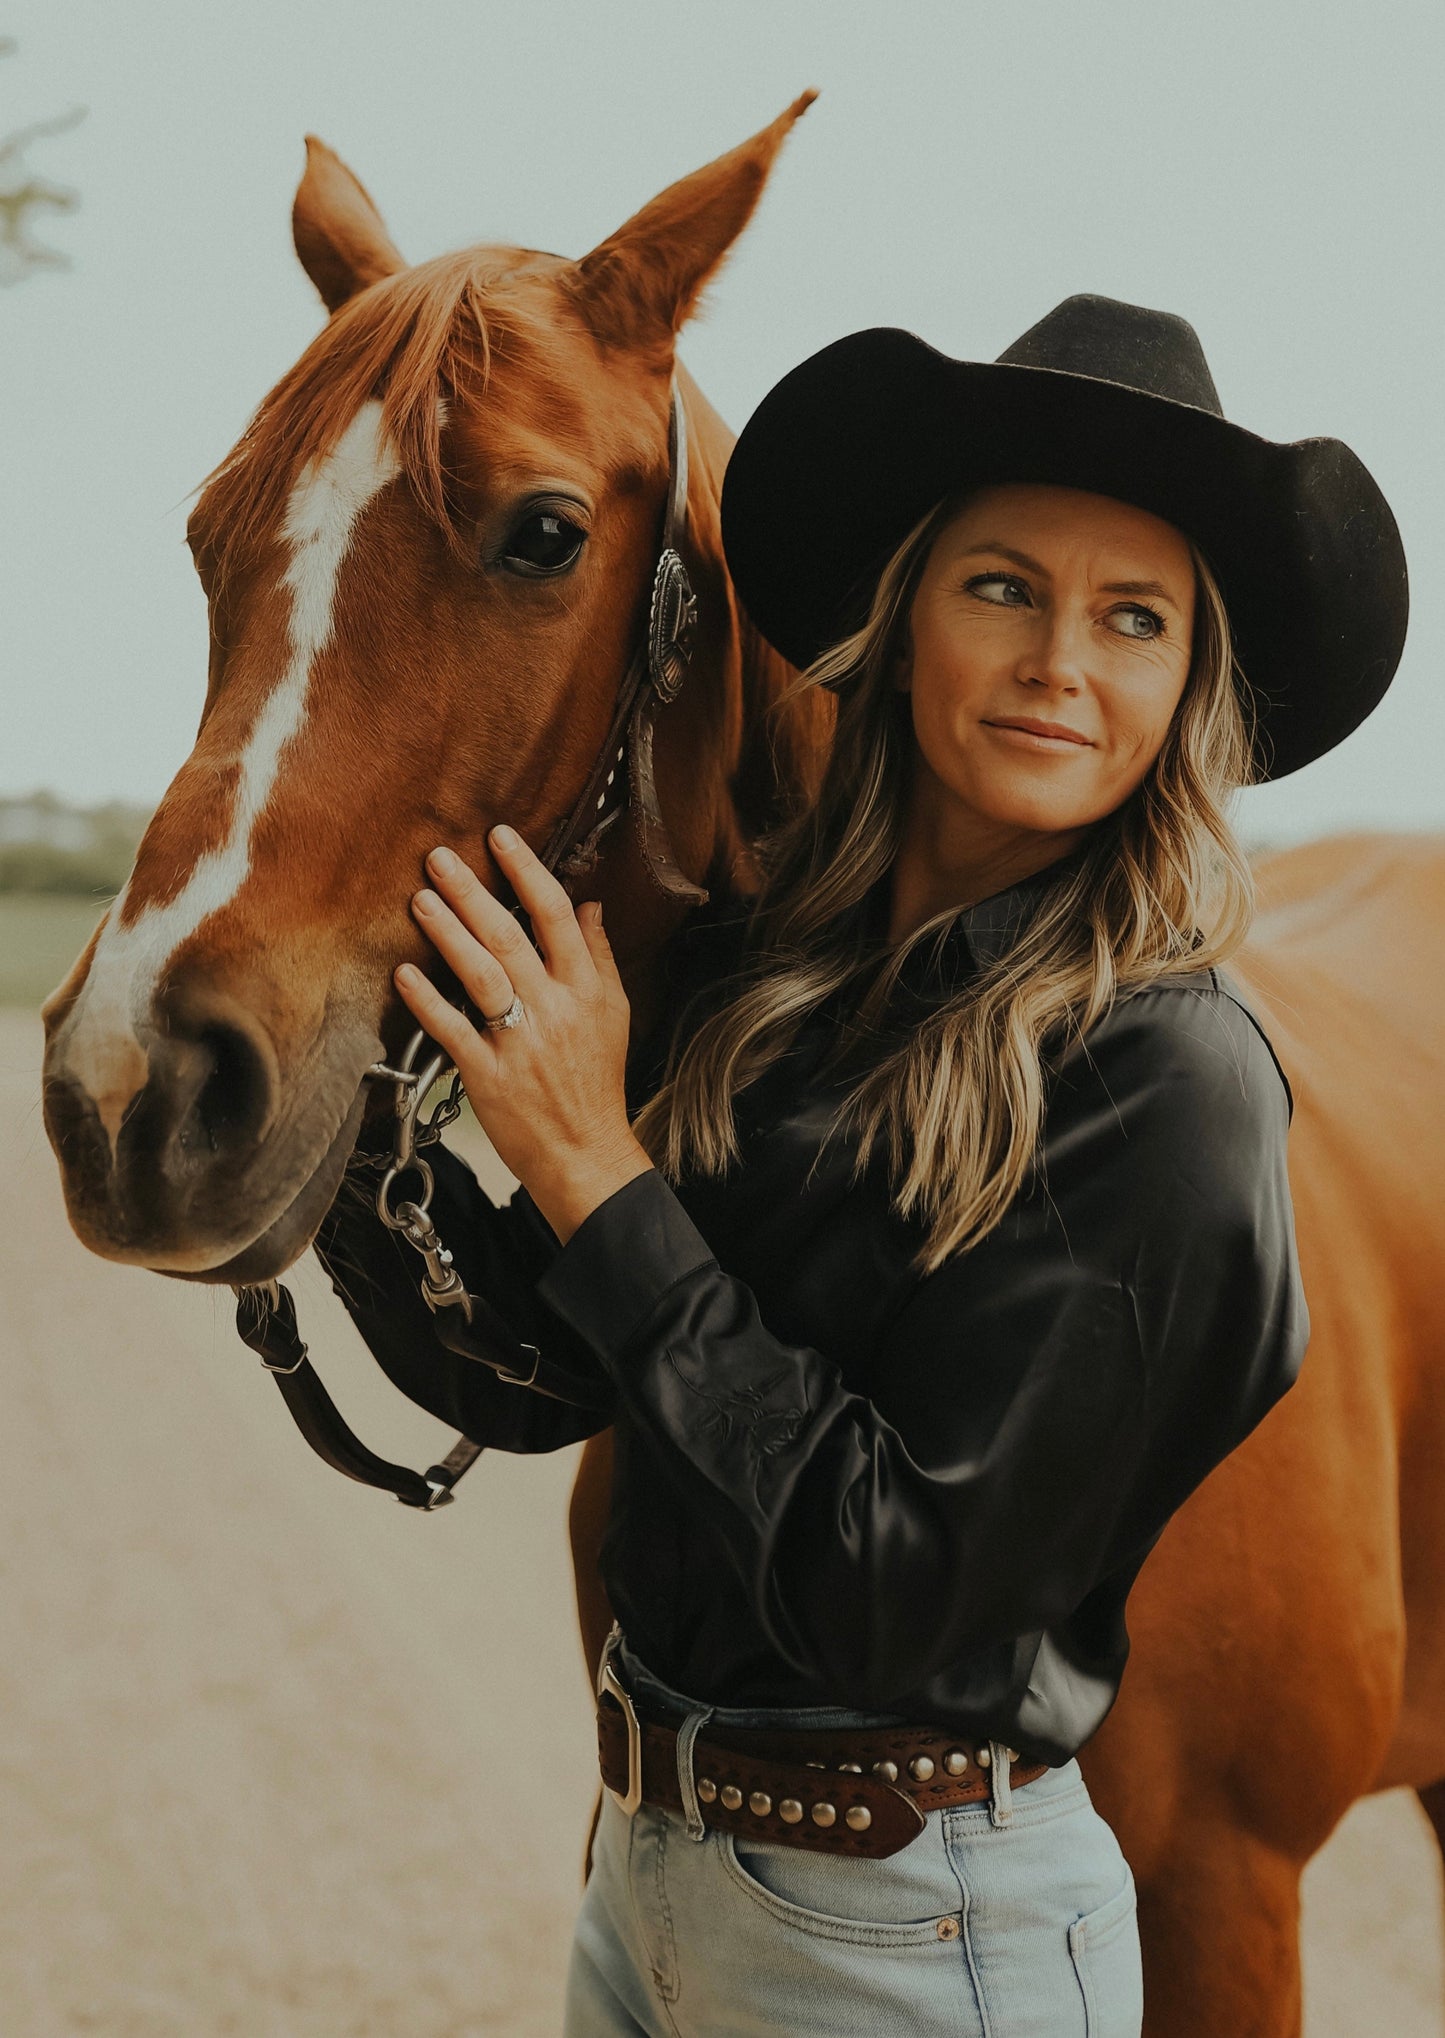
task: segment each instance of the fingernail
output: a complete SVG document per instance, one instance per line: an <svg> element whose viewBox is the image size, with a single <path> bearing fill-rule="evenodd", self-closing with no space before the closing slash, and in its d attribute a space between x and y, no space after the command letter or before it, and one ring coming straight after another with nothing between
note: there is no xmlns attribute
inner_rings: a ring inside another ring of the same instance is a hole
<svg viewBox="0 0 1445 2038"><path fill-rule="evenodd" d="M409 987L418 980L418 973L412 965L402 964L395 970L395 980L399 986Z"/></svg>
<svg viewBox="0 0 1445 2038"><path fill-rule="evenodd" d="M496 845L504 849L509 849L516 844L517 838L514 830L504 824L499 824L491 829L491 838Z"/></svg>
<svg viewBox="0 0 1445 2038"><path fill-rule="evenodd" d="M444 847L437 847L431 853L427 860L430 867L439 874L445 876L450 875L456 867L457 859L451 851Z"/></svg>
<svg viewBox="0 0 1445 2038"><path fill-rule="evenodd" d="M414 903L418 910L424 912L432 912L438 910L442 903L438 895L428 889L422 889L415 894Z"/></svg>

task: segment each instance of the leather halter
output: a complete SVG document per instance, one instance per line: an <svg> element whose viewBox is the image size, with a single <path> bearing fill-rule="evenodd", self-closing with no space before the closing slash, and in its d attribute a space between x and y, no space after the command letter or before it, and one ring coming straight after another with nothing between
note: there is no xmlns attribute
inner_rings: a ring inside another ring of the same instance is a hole
<svg viewBox="0 0 1445 2038"><path fill-rule="evenodd" d="M657 798L653 757L654 718L658 709L676 697L691 659L697 612L695 596L679 549L687 529L688 449L685 413L674 381L669 422L669 478L662 543L654 573L646 628L624 676L605 742L573 807L554 830L541 859L564 883L594 872L608 834L631 805L646 869L664 894L696 905L709 894L686 877L676 862ZM580 1381L520 1339L484 1297L466 1291L426 1214L431 1175L416 1150L416 1116L426 1092L446 1067L445 1056L414 1077L409 1068L424 1037L416 1036L399 1072L380 1066L372 1073L398 1081L398 1115L406 1114L389 1180L408 1168L418 1169L427 1185L421 1205L399 1205L400 1224L386 1214L384 1182L381 1213L391 1229L404 1232L426 1262L422 1289L440 1342L457 1356L482 1363L507 1382L586 1405L603 1405L596 1383ZM312 1366L297 1323L294 1299L279 1281L237 1289L237 1332L272 1375L297 1426L312 1449L338 1472L394 1494L402 1503L428 1512L450 1500L455 1484L481 1454L483 1446L461 1435L445 1458L421 1474L379 1457L362 1444L341 1416ZM456 1113L451 1100L431 1120L430 1137Z"/></svg>
<svg viewBox="0 0 1445 2038"><path fill-rule="evenodd" d="M570 813L556 827L541 860L563 880L585 876L595 870L606 834L626 810L617 768L627 759L626 785L646 867L662 892L697 905L706 901L708 893L688 879L676 863L660 808L654 776L653 739L655 712L678 694L693 653L697 611L696 599L679 550L685 538L689 470L687 425L679 389L674 381L671 394L669 433L669 483L661 548L654 573L647 621L621 686L609 730L587 780Z"/></svg>

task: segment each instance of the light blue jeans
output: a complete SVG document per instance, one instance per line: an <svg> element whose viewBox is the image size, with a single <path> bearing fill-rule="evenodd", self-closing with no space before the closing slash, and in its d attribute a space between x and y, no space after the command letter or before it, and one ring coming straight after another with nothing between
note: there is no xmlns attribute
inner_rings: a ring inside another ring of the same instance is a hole
<svg viewBox="0 0 1445 2038"><path fill-rule="evenodd" d="M607 1792L572 1952L563 2038L885 2038L1139 2038L1142 2018L1142 1985L1134 1884L1113 1832L1094 1810L1076 1761L1014 1791L1003 1824L987 1802L929 1814L924 1832L899 1853L880 1861L839 1858L714 1829L694 1839L684 1817L646 1804L630 1820ZM731 1726L878 1725L877 1715L717 1709L710 1719ZM622 1679L641 1705L684 1714L701 1710L651 1677L624 1652Z"/></svg>

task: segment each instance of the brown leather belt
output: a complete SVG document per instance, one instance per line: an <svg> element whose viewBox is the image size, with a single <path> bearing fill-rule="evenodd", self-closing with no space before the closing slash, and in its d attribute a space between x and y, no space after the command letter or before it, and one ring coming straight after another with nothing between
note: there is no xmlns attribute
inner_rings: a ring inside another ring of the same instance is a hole
<svg viewBox="0 0 1445 2038"><path fill-rule="evenodd" d="M749 1730L718 1728L700 1733L693 1748L692 1770L703 1824L809 1849L863 1858L884 1858L902 1849L923 1830L927 1811L985 1800L993 1788L990 1750L931 1729L901 1726L871 1729ZM639 1717L628 1695L608 1668L597 1714L601 1780L630 1813L642 1802L685 1811L677 1764L678 1728ZM1009 1787L1016 1789L1046 1773L1047 1765L1013 1759Z"/></svg>

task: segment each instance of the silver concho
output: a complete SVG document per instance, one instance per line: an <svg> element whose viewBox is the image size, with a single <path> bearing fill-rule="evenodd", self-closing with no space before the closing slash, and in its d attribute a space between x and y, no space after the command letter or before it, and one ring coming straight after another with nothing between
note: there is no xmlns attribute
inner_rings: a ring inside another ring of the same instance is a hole
<svg viewBox="0 0 1445 2038"><path fill-rule="evenodd" d="M670 547L663 550L655 572L648 632L648 662L652 683L661 701L669 702L677 695L690 662L697 611L696 599L680 554Z"/></svg>

